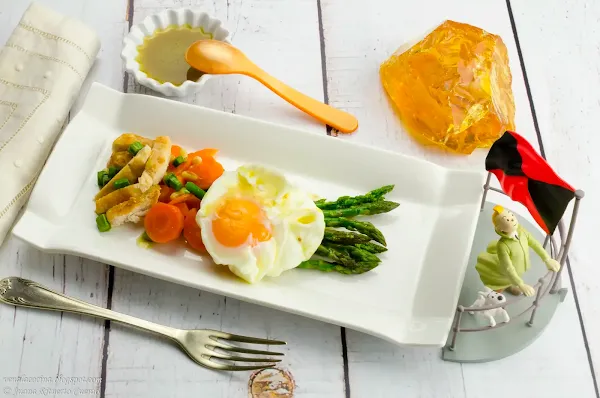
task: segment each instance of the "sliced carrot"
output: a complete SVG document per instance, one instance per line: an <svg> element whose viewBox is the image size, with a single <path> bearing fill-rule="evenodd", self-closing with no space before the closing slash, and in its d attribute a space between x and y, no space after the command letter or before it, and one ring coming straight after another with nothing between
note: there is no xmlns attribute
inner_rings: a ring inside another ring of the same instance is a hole
<svg viewBox="0 0 600 398"><path fill-rule="evenodd" d="M182 202L174 205L174 206L178 208L184 216L184 217L187 216L188 212L189 212L189 208L186 203L187 202Z"/></svg>
<svg viewBox="0 0 600 398"><path fill-rule="evenodd" d="M176 157L180 156L181 152L181 147L177 145L172 145L171 148L171 155L175 157Z"/></svg>
<svg viewBox="0 0 600 398"><path fill-rule="evenodd" d="M218 149L210 148L206 148L192 153L188 155L189 159L194 157L199 156L204 160L206 158L214 158L219 151Z"/></svg>
<svg viewBox="0 0 600 398"><path fill-rule="evenodd" d="M174 191L173 189L165 185L161 185L161 192L158 200L161 202L168 203L170 200L170 196Z"/></svg>
<svg viewBox="0 0 600 398"><path fill-rule="evenodd" d="M204 190L208 189L216 179L220 177L223 174L224 170L223 166L217 161L213 158L208 158L200 163L192 166L188 169L188 171L195 174L198 178L194 183Z"/></svg>
<svg viewBox="0 0 600 398"><path fill-rule="evenodd" d="M181 177L181 174L185 171L192 165L191 158L188 157L182 164L172 169L172 171L177 177Z"/></svg>
<svg viewBox="0 0 600 398"><path fill-rule="evenodd" d="M200 204L200 199L199 199L195 196L192 194L185 194L177 197L169 202L170 205L176 205L180 203L185 203L189 205L191 207L199 208Z"/></svg>
<svg viewBox="0 0 600 398"><path fill-rule="evenodd" d="M184 227L184 217L180 210L175 206L160 202L158 202L149 210L144 219L144 225L147 235L153 242L164 243L177 239L180 235Z"/></svg>
<svg viewBox="0 0 600 398"><path fill-rule="evenodd" d="M183 234L188 244L194 249L201 252L206 252L206 249L203 243L201 235L201 229L196 221L196 214L199 209L192 208L188 213L187 217L185 218Z"/></svg>
<svg viewBox="0 0 600 398"><path fill-rule="evenodd" d="M218 149L207 148L188 154L185 162L180 165L172 170L178 178L182 179L181 175L185 171L189 171L191 167L196 166L193 164L193 160L196 156L202 158L202 162L207 162L211 163L215 162L214 156L218 153Z"/></svg>
<svg viewBox="0 0 600 398"><path fill-rule="evenodd" d="M215 180L219 178L223 174L224 170L223 166L218 162L215 161L211 163L207 162L206 167L198 176L197 185L201 188L205 190L209 189Z"/></svg>

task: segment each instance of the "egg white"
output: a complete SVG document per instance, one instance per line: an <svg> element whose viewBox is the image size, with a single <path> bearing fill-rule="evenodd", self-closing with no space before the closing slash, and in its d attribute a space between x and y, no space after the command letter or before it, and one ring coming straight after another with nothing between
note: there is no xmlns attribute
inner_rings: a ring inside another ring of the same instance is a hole
<svg viewBox="0 0 600 398"><path fill-rule="evenodd" d="M225 265L237 276L251 283L259 282L264 276L275 277L287 270L294 268L314 254L323 239L325 225L323 213L314 203L310 194L291 184L283 174L263 166L253 165L244 165L233 171L226 172L214 182L203 198L196 220L202 231L202 237L205 247L215 263ZM227 247L219 243L212 232L212 223L219 205L228 197L246 198L255 202L263 209L271 226L271 238L252 247L250 240L237 247Z"/></svg>

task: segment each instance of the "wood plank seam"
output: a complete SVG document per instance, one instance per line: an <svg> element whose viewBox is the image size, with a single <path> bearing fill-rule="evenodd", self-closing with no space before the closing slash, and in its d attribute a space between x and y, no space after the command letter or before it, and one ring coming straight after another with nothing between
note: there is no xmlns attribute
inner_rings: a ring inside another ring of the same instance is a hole
<svg viewBox="0 0 600 398"><path fill-rule="evenodd" d="M104 325L104 332L102 352L101 378L100 381L100 398L104 398L105 396L107 373L108 351L109 346L110 342L110 336L111 320L105 320ZM112 309L112 298L114 286L114 267L109 265L108 277L107 300L107 309Z"/></svg>
<svg viewBox="0 0 600 398"><path fill-rule="evenodd" d="M131 30L131 28L133 24L134 4L134 0L127 0L127 12L126 19L128 23L128 30ZM129 80L129 76L127 72L124 72L123 85L123 92L126 93L127 91Z"/></svg>
<svg viewBox="0 0 600 398"><path fill-rule="evenodd" d="M324 103L329 104L328 85L328 80L326 60L325 40L323 23L322 8L321 0L317 0L318 23L320 44L321 58ZM344 381L344 392L346 398L350 398L351 394L349 376L349 364L347 348L346 331L344 327L341 327L340 334L342 350ZM332 127L327 124L326 129L327 135L331 135Z"/></svg>
<svg viewBox="0 0 600 398"><path fill-rule="evenodd" d="M103 345L101 370L100 391L100 398L104 398L106 393L107 372L108 362L108 350L110 342L110 334L111 322L107 319L104 324L104 332ZM112 299L114 287L114 283L115 271L114 266L110 265L108 274L107 303L107 308L112 309ZM134 0L127 0L127 12L126 19L128 23L128 31L130 31L133 24ZM124 70L123 83L123 92L127 93L129 78L128 73Z"/></svg>
<svg viewBox="0 0 600 398"><path fill-rule="evenodd" d="M351 393L349 375L349 364L347 346L346 334L346 330L343 326L341 329L341 334L342 354L343 358L344 380L344 390L346 398L351 398Z"/></svg>
<svg viewBox="0 0 600 398"><path fill-rule="evenodd" d="M325 104L329 104L328 91L328 81L326 61L326 56L325 41L323 24L321 0L317 0L318 22L320 44L321 58L322 73L323 85L323 95ZM326 128L327 135L331 135L331 126L327 125Z"/></svg>
<svg viewBox="0 0 600 398"><path fill-rule="evenodd" d="M511 0L506 0L507 7L512 30L518 55L527 95L529 101L531 113L538 141L538 144L540 149L540 153L543 158L546 158L543 142L538 122L537 114L536 113L530 86L525 66L522 52L518 36L515 22L510 1Z"/></svg>
<svg viewBox="0 0 600 398"><path fill-rule="evenodd" d="M570 259L567 257L566 261L567 269L569 276L570 281L573 291L574 300L577 311L578 318L581 326L582 335L587 356L589 364L595 392L597 398L600 398L600 392L596 376L595 370L587 336L587 332L586 332L583 319L579 301L576 292L574 279L570 263Z"/></svg>
<svg viewBox="0 0 600 398"><path fill-rule="evenodd" d="M329 104L328 85L328 80L326 60L325 40L323 22L321 0L317 0L318 22L320 45L321 57L324 103ZM346 398L350 398L351 394L349 376L349 364L347 348L346 331L344 327L341 327L340 333L342 350L344 381L344 392ZM332 127L327 124L326 129L327 135L331 135Z"/></svg>
<svg viewBox="0 0 600 398"><path fill-rule="evenodd" d="M522 73L529 102L533 121L538 140L541 156L546 159L541 132L539 126L527 73L523 55L519 40L515 21L510 0L506 0L507 9L515 41ZM583 340L594 386L596 397L600 398L600 392L597 381L593 362L581 310L571 266L569 257L567 257L566 264L574 300L580 325Z"/></svg>

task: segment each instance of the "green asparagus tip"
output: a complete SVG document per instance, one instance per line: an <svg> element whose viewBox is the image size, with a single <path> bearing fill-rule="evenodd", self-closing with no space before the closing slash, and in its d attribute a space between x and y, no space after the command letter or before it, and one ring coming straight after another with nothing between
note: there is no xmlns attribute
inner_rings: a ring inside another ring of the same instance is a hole
<svg viewBox="0 0 600 398"><path fill-rule="evenodd" d="M374 254L386 252L388 250L386 247L370 242L366 243L355 244L356 247Z"/></svg>
<svg viewBox="0 0 600 398"><path fill-rule="evenodd" d="M128 151L134 156L142 149L143 149L143 144L138 141L137 141L133 143L128 147Z"/></svg>
<svg viewBox="0 0 600 398"><path fill-rule="evenodd" d="M106 175L108 174L106 170L101 170L97 172L97 183L100 189L101 188L105 185L104 179L104 176L108 176Z"/></svg>
<svg viewBox="0 0 600 398"><path fill-rule="evenodd" d="M116 166L112 166L108 168L108 175L111 180L120 170L120 168Z"/></svg>
<svg viewBox="0 0 600 398"><path fill-rule="evenodd" d="M173 166L177 167L184 163L186 159L182 156L179 156L175 158L173 162Z"/></svg>
<svg viewBox="0 0 600 398"><path fill-rule="evenodd" d="M96 219L97 227L100 232L106 232L110 230L111 226L105 214L100 214L102 215L98 215Z"/></svg>
<svg viewBox="0 0 600 398"><path fill-rule="evenodd" d="M368 236L375 241L385 246L386 244L385 237L372 223L364 221L359 221L347 218L341 217L336 218L326 218L325 223L327 227L340 228L345 228L352 231L356 231Z"/></svg>
<svg viewBox="0 0 600 398"><path fill-rule="evenodd" d="M172 188L176 191L178 191L182 189L183 185L180 180L176 177L174 173L169 173L164 177L164 181L166 185Z"/></svg>
<svg viewBox="0 0 600 398"><path fill-rule="evenodd" d="M344 266L352 268L356 267L356 262L347 252L343 250L339 250L331 246L330 244L324 243L319 246L316 252L317 255L325 257L330 259Z"/></svg>
<svg viewBox="0 0 600 398"><path fill-rule="evenodd" d="M347 208L333 209L323 211L325 218L335 218L342 217L349 218L361 215L372 215L390 212L398 207L400 204L395 202L381 200Z"/></svg>
<svg viewBox="0 0 600 398"><path fill-rule="evenodd" d="M341 231L326 227L325 229L324 238L325 241L329 241L334 243L345 244L368 243L371 239L369 236L359 233L345 231Z"/></svg>
<svg viewBox="0 0 600 398"><path fill-rule="evenodd" d="M205 191L200 188L195 184L192 182L188 182L185 184L185 188L191 193L197 197L197 198L202 199L206 193Z"/></svg>
<svg viewBox="0 0 600 398"><path fill-rule="evenodd" d="M127 178L123 178L117 180L113 182L115 188L118 189L120 189L128 186L129 185L130 185L129 181Z"/></svg>

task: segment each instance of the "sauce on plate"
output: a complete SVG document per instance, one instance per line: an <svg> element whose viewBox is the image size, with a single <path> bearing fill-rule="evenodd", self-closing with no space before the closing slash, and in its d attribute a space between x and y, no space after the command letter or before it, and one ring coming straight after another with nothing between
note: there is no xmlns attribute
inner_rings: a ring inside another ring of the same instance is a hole
<svg viewBox="0 0 600 398"><path fill-rule="evenodd" d="M185 53L188 47L193 43L199 40L212 39L212 35L203 31L201 27L193 28L189 25L171 25L164 29L156 31L152 36L145 37L143 43L137 47L138 53L136 60L140 65L141 71L145 73L151 78L161 83L169 82L176 86L183 84L186 80L197 81L202 76L202 72L190 67L185 60Z"/></svg>

